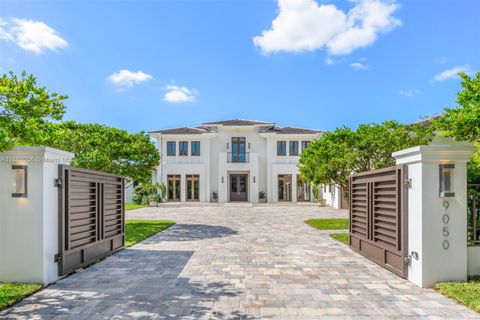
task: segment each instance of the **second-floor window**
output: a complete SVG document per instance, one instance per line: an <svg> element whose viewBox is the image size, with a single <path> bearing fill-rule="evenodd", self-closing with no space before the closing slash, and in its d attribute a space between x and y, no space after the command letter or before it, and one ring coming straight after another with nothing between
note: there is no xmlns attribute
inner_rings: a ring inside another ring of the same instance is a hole
<svg viewBox="0 0 480 320"><path fill-rule="evenodd" d="M298 156L298 141L290 141L289 144L289 155L292 156Z"/></svg>
<svg viewBox="0 0 480 320"><path fill-rule="evenodd" d="M180 141L179 144L179 156L188 156L188 142L186 141Z"/></svg>
<svg viewBox="0 0 480 320"><path fill-rule="evenodd" d="M232 162L242 162L240 163L246 162L246 150L245 152L246 146L246 138L244 137L232 137L231 141L232 143Z"/></svg>
<svg viewBox="0 0 480 320"><path fill-rule="evenodd" d="M309 147L310 143L310 141L302 141L302 152L307 148Z"/></svg>
<svg viewBox="0 0 480 320"><path fill-rule="evenodd" d="M277 141L277 156L286 156L286 141Z"/></svg>
<svg viewBox="0 0 480 320"><path fill-rule="evenodd" d="M167 141L167 156L175 156L176 154L176 141Z"/></svg>
<svg viewBox="0 0 480 320"><path fill-rule="evenodd" d="M192 141L191 144L191 155L194 156L200 156L200 141Z"/></svg>

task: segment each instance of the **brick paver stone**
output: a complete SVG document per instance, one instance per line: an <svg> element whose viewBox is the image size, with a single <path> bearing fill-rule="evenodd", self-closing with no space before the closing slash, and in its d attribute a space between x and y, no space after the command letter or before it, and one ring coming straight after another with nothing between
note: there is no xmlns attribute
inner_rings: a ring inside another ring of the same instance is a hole
<svg viewBox="0 0 480 320"><path fill-rule="evenodd" d="M80 272L63 279L0 314L1 319L356 319L480 319L478 314L430 289L422 289L391 273L350 250L347 246L330 238L327 232L318 231L303 223L309 218L346 217L346 212L311 205L293 206L262 205L250 207L234 206L167 206L159 208L140 209L126 213L129 219L170 219L178 222L175 226Z"/></svg>

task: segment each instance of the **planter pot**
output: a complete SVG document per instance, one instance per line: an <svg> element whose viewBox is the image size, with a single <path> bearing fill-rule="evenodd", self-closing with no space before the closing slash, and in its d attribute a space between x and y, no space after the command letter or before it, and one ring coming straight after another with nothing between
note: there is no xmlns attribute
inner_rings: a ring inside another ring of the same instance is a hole
<svg viewBox="0 0 480 320"><path fill-rule="evenodd" d="M262 198L264 199L259 199L259 203L266 203L266 201L267 203L266 198Z"/></svg>
<svg viewBox="0 0 480 320"><path fill-rule="evenodd" d="M150 207L157 207L158 206L158 202L154 201L151 201L149 204Z"/></svg>

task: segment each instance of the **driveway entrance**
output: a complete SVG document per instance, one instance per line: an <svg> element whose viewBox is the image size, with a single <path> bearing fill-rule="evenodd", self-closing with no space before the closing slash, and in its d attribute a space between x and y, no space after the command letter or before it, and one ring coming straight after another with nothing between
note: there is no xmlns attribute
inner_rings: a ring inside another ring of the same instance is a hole
<svg viewBox="0 0 480 320"><path fill-rule="evenodd" d="M177 221L176 225L79 273L64 279L38 293L0 315L2 319L239 319L465 319L480 319L479 315L432 290L422 289L392 273L329 237L327 233L312 228L303 222L310 218L347 217L346 212L309 205L265 205L249 207L212 205L184 206L172 205L161 208L150 208L127 212L127 219L169 219Z"/></svg>

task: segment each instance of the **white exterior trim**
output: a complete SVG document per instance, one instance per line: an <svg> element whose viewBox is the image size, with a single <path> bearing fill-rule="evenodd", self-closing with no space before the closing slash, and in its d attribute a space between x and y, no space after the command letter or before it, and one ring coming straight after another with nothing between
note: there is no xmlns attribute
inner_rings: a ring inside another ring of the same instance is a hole
<svg viewBox="0 0 480 320"><path fill-rule="evenodd" d="M197 173L200 177L200 189L199 194L200 202L212 202L212 192L218 193L218 203L225 203L230 202L230 174L237 173L243 173L248 175L248 203L259 203L259 192L264 191L268 202L278 202L278 174L292 174L292 202L297 202L297 181L299 156L289 156L289 141L298 141L298 152L301 153L302 141L312 141L321 137L321 132L313 131L296 134L272 132L263 132L275 125L268 123L263 124L238 125L207 124L202 127L207 131L190 134L178 134L155 132L150 133L151 137L155 139L157 148L161 156L161 162L157 169L155 181L167 185L167 175L172 174L181 175L181 202L186 201L185 175ZM246 150L249 154L249 161L244 163L233 163L228 161L228 153L232 150L231 141L232 137L246 137ZM179 156L179 141L187 141L189 147L188 156ZM167 156L167 141L176 141L176 156ZM191 156L191 141L200 141L200 156ZM286 141L286 156L277 156L277 141ZM312 191L309 198L314 202ZM305 129L288 128L298 131Z"/></svg>

